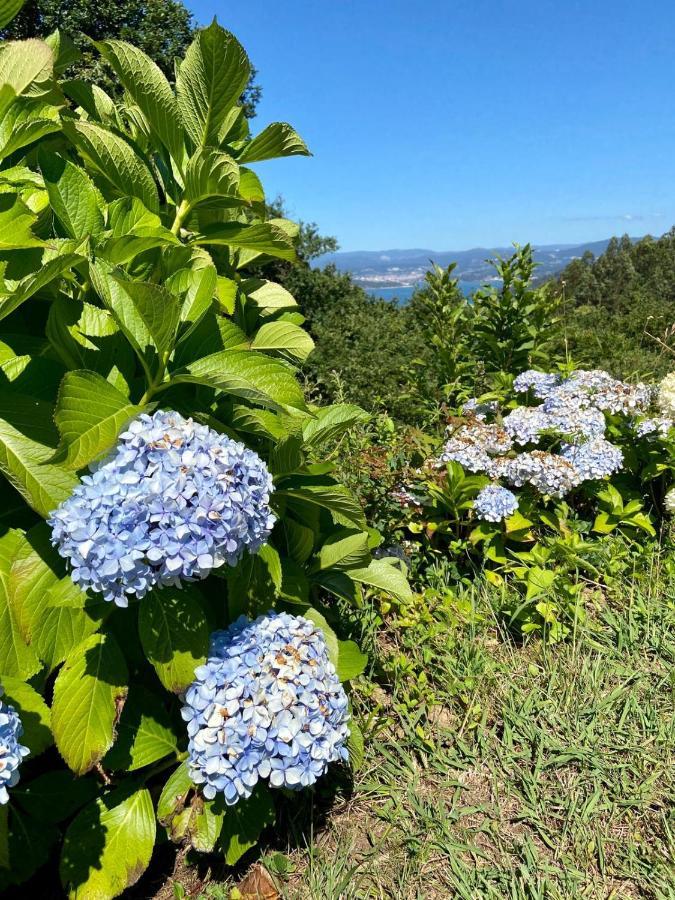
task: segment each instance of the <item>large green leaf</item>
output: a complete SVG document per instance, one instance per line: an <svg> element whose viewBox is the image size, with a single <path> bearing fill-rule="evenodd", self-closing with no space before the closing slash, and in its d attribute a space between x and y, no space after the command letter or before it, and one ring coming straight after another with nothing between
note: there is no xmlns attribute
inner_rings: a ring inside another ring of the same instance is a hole
<svg viewBox="0 0 675 900"><path fill-rule="evenodd" d="M21 200L18 195L10 193L0 194L0 252L33 247L43 246L43 241L33 234L32 228L37 218Z"/></svg>
<svg viewBox="0 0 675 900"><path fill-rule="evenodd" d="M161 358L173 349L180 317L180 306L176 297L160 285L147 282L126 281L118 280L118 282L133 304L135 310L150 338L152 345ZM139 333L139 346L146 356L148 348L141 345L142 337Z"/></svg>
<svg viewBox="0 0 675 900"><path fill-rule="evenodd" d="M354 641L338 641L338 656L337 673L341 682L352 680L362 674L365 669L368 659L367 655L363 653Z"/></svg>
<svg viewBox="0 0 675 900"><path fill-rule="evenodd" d="M304 442L307 446L316 448L329 441L335 440L351 427L358 423L367 421L370 417L364 410L357 406L349 404L337 404L315 411L315 418L309 419L303 426L303 434Z"/></svg>
<svg viewBox="0 0 675 900"><path fill-rule="evenodd" d="M331 568L346 569L361 566L367 566L371 558L368 543L368 534L364 532L351 533L347 531L340 531L330 537L322 546L318 553L317 566L319 570Z"/></svg>
<svg viewBox="0 0 675 900"><path fill-rule="evenodd" d="M130 403L129 399L101 376L93 372L77 370L66 373L60 387L54 418L60 434L60 442L55 459L69 469L77 470L88 464L114 445L123 426L143 409Z"/></svg>
<svg viewBox="0 0 675 900"><path fill-rule="evenodd" d="M105 900L118 896L128 887L136 883L149 864L155 842L156 826L151 795L146 788L139 789L132 783L128 783L86 805L73 821L65 834L60 866L61 880L71 900Z"/></svg>
<svg viewBox="0 0 675 900"><path fill-rule="evenodd" d="M348 489L342 485L335 483L313 483L310 479L300 478L284 479L281 486L275 493L275 498L285 498L295 504L299 504L319 507L329 511L334 521L338 524L354 527L361 531L366 530L366 523L363 511L358 502Z"/></svg>
<svg viewBox="0 0 675 900"><path fill-rule="evenodd" d="M152 592L144 597L140 606L138 627L141 643L149 661L153 666L162 684L168 690L179 694L193 681L195 668L204 662L208 648L209 636L209 627L200 594L196 588L188 586L182 589L167 587Z"/></svg>
<svg viewBox="0 0 675 900"><path fill-rule="evenodd" d="M26 501L37 513L45 517L70 495L78 481L74 474L60 467L49 463L56 445L56 434L51 419L51 409L49 405L5 390L0 398L0 470Z"/></svg>
<svg viewBox="0 0 675 900"><path fill-rule="evenodd" d="M53 742L51 727L51 715L50 710L43 698L32 686L19 678L3 675L2 684L4 691L3 702L12 705L19 714L23 728L23 732L20 742L29 748L31 759L47 749Z"/></svg>
<svg viewBox="0 0 675 900"><path fill-rule="evenodd" d="M269 125L251 141L246 144L238 157L238 162L247 163L261 161L281 157L287 157L295 155L311 155L305 143L289 124L276 122Z"/></svg>
<svg viewBox="0 0 675 900"><path fill-rule="evenodd" d="M71 241L64 241L53 250L47 250L43 256L42 263L38 270L15 282L6 281L0 288L0 319L4 318L14 311L22 304L56 279L75 264L84 258L85 248L85 243L76 244Z"/></svg>
<svg viewBox="0 0 675 900"><path fill-rule="evenodd" d="M70 768L77 774L84 774L98 763L113 744L117 719L127 693L126 683L128 676L125 660L112 635L96 634L83 641L67 658L55 681L52 708L52 727L58 750Z"/></svg>
<svg viewBox="0 0 675 900"><path fill-rule="evenodd" d="M256 254L262 254L290 261L296 260L296 253L293 239L281 228L271 223L245 224L228 222L230 223L214 223L205 227L192 239L199 245L224 245L232 248L252 251Z"/></svg>
<svg viewBox="0 0 675 900"><path fill-rule="evenodd" d="M8 107L0 122L0 158L4 159L22 148L27 147L46 135L59 131L61 127L58 111L55 107L41 101L28 98L19 98Z"/></svg>
<svg viewBox="0 0 675 900"><path fill-rule="evenodd" d="M104 767L119 771L135 771L177 752L177 741L161 697L141 686L133 686L124 707L117 731L117 737L115 743L104 759Z"/></svg>
<svg viewBox="0 0 675 900"><path fill-rule="evenodd" d="M110 610L109 604L91 601L66 573L65 563L58 552L51 544L51 531L45 523L40 523L28 531L17 548L12 561L8 582L8 591L19 629L24 639L51 671L80 643L96 631L102 619Z"/></svg>
<svg viewBox="0 0 675 900"><path fill-rule="evenodd" d="M176 272L167 280L166 285L171 292L182 298L180 315L181 325L180 341L184 341L194 330L212 307L217 285L217 270L210 255L200 248L192 250L189 267L182 268Z"/></svg>
<svg viewBox="0 0 675 900"><path fill-rule="evenodd" d="M275 351L303 362L310 354L314 348L314 342L308 333L302 328L292 323L284 321L265 322L256 333L251 343L252 350Z"/></svg>
<svg viewBox="0 0 675 900"><path fill-rule="evenodd" d="M53 71L54 56L50 47L43 41L35 39L20 41L13 41L3 45L0 49L0 86L8 85L15 95L39 96L49 92Z"/></svg>
<svg viewBox="0 0 675 900"><path fill-rule="evenodd" d="M185 176L185 190L184 197L192 206L210 198L234 198L238 196L239 176L239 168L237 164L228 154L211 147L203 148L199 147L195 152L187 164Z"/></svg>
<svg viewBox="0 0 675 900"><path fill-rule="evenodd" d="M261 279L251 278L242 282L240 288L246 294L247 302L253 302L261 315L269 315L284 310L296 308L298 305L295 299L287 290L277 283Z"/></svg>
<svg viewBox="0 0 675 900"><path fill-rule="evenodd" d="M124 41L114 39L96 43L97 48L112 67L126 90L143 113L151 129L167 149L177 163L181 164L183 152L183 139L180 127L177 103L173 92L165 76L155 62L140 49Z"/></svg>
<svg viewBox="0 0 675 900"><path fill-rule="evenodd" d="M56 824L68 818L86 803L94 799L98 793L98 784L94 777L77 778L69 770L57 769L34 778L26 783L22 782L13 790L12 795L28 813L38 820L52 824Z"/></svg>
<svg viewBox="0 0 675 900"><path fill-rule="evenodd" d="M390 594L404 601L409 601L413 596L407 579L399 567L397 559L390 562L383 559L373 559L367 567L349 569L349 577L358 582L373 587Z"/></svg>
<svg viewBox="0 0 675 900"><path fill-rule="evenodd" d="M53 152L45 152L41 150L39 157L40 165L52 210L70 238L83 238L89 235L97 235L101 233L104 223L102 210L103 200L93 183L82 168Z"/></svg>
<svg viewBox="0 0 675 900"><path fill-rule="evenodd" d="M36 871L46 863L59 836L58 830L43 821L26 814L15 803L10 803L9 814L9 839L8 843L9 869L0 868L0 890L4 891L8 884L21 884L31 877Z"/></svg>
<svg viewBox="0 0 675 900"><path fill-rule="evenodd" d="M79 120L67 122L63 129L84 159L95 171L109 182L122 196L138 197L150 211L157 211L159 207L159 200L155 182L148 166L127 141L118 134L89 121Z"/></svg>
<svg viewBox="0 0 675 900"><path fill-rule="evenodd" d="M182 761L167 779L158 801L157 810L158 821L169 828L172 819L183 807L188 794L196 787L190 776L187 761Z"/></svg>
<svg viewBox="0 0 675 900"><path fill-rule="evenodd" d="M283 362L271 359L260 353L253 351L226 350L205 356L172 374L172 381L202 384L271 408L282 409L285 405L301 409L305 408L303 393L292 372Z"/></svg>
<svg viewBox="0 0 675 900"><path fill-rule="evenodd" d="M218 145L221 129L232 106L237 102L249 79L251 68L245 52L234 36L219 26L215 21L207 28L199 31L179 68L176 81L178 105L184 127L196 146Z"/></svg>

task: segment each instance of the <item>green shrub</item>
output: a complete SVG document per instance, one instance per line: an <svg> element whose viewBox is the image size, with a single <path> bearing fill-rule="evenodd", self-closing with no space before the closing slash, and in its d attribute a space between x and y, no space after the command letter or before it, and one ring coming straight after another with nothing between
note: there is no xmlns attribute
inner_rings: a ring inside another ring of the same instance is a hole
<svg viewBox="0 0 675 900"><path fill-rule="evenodd" d="M215 23L197 35L179 66L176 91L144 52L114 39L97 46L126 90L121 103L83 81L58 81L60 42L6 43L0 50L0 364L0 456L3 532L0 538L0 678L23 723L28 756L0 816L0 879L4 887L25 881L50 858L59 855L61 878L71 897L113 897L135 882L148 866L159 834L200 851L218 850L233 864L274 820L274 793L262 782L253 797L231 810L203 796L185 766L187 737L178 700L207 654L209 635L243 613L249 618L273 608L303 615L318 623L342 680L357 677L366 660L353 642L338 640L328 620L340 626L330 595L358 603L362 584L405 597L410 592L397 560L370 559L377 541L355 497L335 479L321 448L365 416L359 408L342 404L322 409L308 405L297 380L297 367L313 348L292 295L257 271L269 259L294 260L297 227L283 218L266 220L263 187L250 165L268 158L307 154L305 144L289 125L274 123L253 138L238 100L251 72L247 56L234 37ZM123 609L79 589L52 545L45 519L72 494L87 466L105 458L130 420L162 408L183 414L255 449L273 475L275 528L260 551L192 586L155 589ZM352 722L353 762L358 762L359 732Z"/></svg>

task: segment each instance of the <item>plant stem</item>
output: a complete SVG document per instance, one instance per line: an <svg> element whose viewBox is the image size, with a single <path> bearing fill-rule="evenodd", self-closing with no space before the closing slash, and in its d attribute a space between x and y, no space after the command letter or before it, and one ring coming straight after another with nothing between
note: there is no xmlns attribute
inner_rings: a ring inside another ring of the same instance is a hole
<svg viewBox="0 0 675 900"><path fill-rule="evenodd" d="M183 198L176 210L174 221L171 227L171 231L174 235L178 235L181 228L184 222L191 210L191 204Z"/></svg>

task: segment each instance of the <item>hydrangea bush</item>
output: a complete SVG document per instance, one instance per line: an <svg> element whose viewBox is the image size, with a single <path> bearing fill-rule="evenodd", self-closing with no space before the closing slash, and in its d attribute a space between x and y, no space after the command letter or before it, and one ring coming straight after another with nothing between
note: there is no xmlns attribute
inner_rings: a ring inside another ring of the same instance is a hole
<svg viewBox="0 0 675 900"><path fill-rule="evenodd" d="M658 385L624 383L601 370L541 371L529 369L512 378L512 391L503 391L500 403L492 397L472 398L461 406L459 417L451 417L442 449L410 476L399 495L415 496L415 504L399 502L408 530L425 538L433 557L448 551L483 566L490 582L519 592L510 609L512 622L523 631L544 631L551 640L569 633L569 615L584 614L577 603L585 574L595 583L611 578L612 566L596 566L599 537L614 533L639 547L639 534L655 537L664 515L675 509L672 484L675 471L675 428L672 375ZM568 597L566 612L552 595Z"/></svg>
<svg viewBox="0 0 675 900"><path fill-rule="evenodd" d="M0 46L0 462L2 503L0 680L6 691L0 714L0 876L2 888L26 881L40 868L77 898L116 897L144 873L161 834L194 850L220 853L233 865L274 819L282 788L311 787L333 762L358 766L362 741L343 686L362 672L366 660L352 641L337 639L340 626L333 597L358 604L363 584L404 598L410 593L400 559L370 554L380 539L367 527L361 507L322 457L322 448L365 416L356 406L313 407L306 401L295 370L313 348L293 296L264 276L266 262L295 259L296 225L269 217L256 164L272 158L308 154L302 139L285 123L273 122L253 137L238 101L251 67L237 39L215 23L198 33L170 84L150 58L128 43L112 40L95 45L126 93L119 104L97 87L61 76L72 60L72 46L64 34Z"/></svg>

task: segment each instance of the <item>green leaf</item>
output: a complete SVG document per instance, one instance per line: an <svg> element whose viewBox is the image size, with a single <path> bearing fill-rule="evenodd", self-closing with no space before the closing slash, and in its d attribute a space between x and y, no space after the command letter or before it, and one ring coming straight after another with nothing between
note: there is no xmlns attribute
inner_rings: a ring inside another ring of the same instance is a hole
<svg viewBox="0 0 675 900"><path fill-rule="evenodd" d="M276 225L268 223L246 224L231 222L220 223L216 222L204 227L201 232L193 237L193 242L199 245L222 245L237 249L253 251L255 255L263 254L293 262L296 258L296 252L293 240L286 232Z"/></svg>
<svg viewBox="0 0 675 900"><path fill-rule="evenodd" d="M46 863L59 836L57 829L24 813L14 803L9 810L9 840L8 845L10 870L0 869L0 890L4 890L8 884L21 884L31 877L35 871Z"/></svg>
<svg viewBox="0 0 675 900"><path fill-rule="evenodd" d="M0 5L0 28L3 28L12 21L24 5L25 0L1 0Z"/></svg>
<svg viewBox="0 0 675 900"><path fill-rule="evenodd" d="M368 565L371 558L367 532L350 533L349 531L340 531L330 536L319 551L317 563L319 570L332 568L343 569Z"/></svg>
<svg viewBox="0 0 675 900"><path fill-rule="evenodd" d="M182 161L183 151L183 139L179 123L178 106L173 92L164 74L154 61L139 48L121 40L113 39L95 43L97 48L112 67L126 90L144 115L151 129L179 165Z"/></svg>
<svg viewBox="0 0 675 900"><path fill-rule="evenodd" d="M155 844L156 828L152 799L148 789L135 789L134 783L124 785L98 799L84 808L74 820L65 835L60 866L61 880L71 900L100 900L118 896L128 887L136 883L149 864Z"/></svg>
<svg viewBox="0 0 675 900"><path fill-rule="evenodd" d="M108 130L90 121L78 120L64 124L64 131L88 165L104 178L123 196L138 197L150 211L159 211L159 199L155 182L148 166L127 141L118 134Z"/></svg>
<svg viewBox="0 0 675 900"><path fill-rule="evenodd" d="M29 298L58 278L67 270L84 258L85 244L74 245L72 241L66 241L54 252L46 251L40 269L17 282L6 281L0 288L0 319L4 318L14 311Z"/></svg>
<svg viewBox="0 0 675 900"><path fill-rule="evenodd" d="M247 55L234 36L220 27L215 20L209 27L198 32L178 70L176 82L178 107L185 129L196 146L218 145L220 132L228 113L238 100L248 81L251 70Z"/></svg>
<svg viewBox="0 0 675 900"><path fill-rule="evenodd" d="M169 715L164 707L162 698L142 686L132 687L125 703L117 730L117 737L115 743L104 759L103 766L117 771L135 771L177 752L177 741L171 726Z"/></svg>
<svg viewBox="0 0 675 900"><path fill-rule="evenodd" d="M336 404L316 411L316 418L307 421L303 427L303 436L305 444L310 447L317 447L334 440L356 424L367 421L371 417L363 410L357 406L349 404Z"/></svg>
<svg viewBox="0 0 675 900"><path fill-rule="evenodd" d="M268 358L264 354L253 351L226 350L214 353L195 361L184 368L172 374L171 379L174 383L184 382L201 384L273 409L282 409L286 406L303 409L305 405L303 393L291 370L282 362Z"/></svg>
<svg viewBox="0 0 675 900"><path fill-rule="evenodd" d="M211 147L203 148L199 147L188 162L186 169L184 199L193 205L215 197L234 198L238 196L239 177L239 168L237 164L228 154Z"/></svg>
<svg viewBox="0 0 675 900"><path fill-rule="evenodd" d="M366 527L365 517L362 509L358 502L348 489L342 485L334 483L326 483L318 484L302 478L292 478L283 480L282 485L274 494L275 498L287 498L294 503L319 507L329 511L335 523L356 528L361 531L365 531Z"/></svg>
<svg viewBox="0 0 675 900"><path fill-rule="evenodd" d="M0 252L26 248L43 246L43 241L36 237L31 230L37 219L35 215L21 200L15 193L0 194Z"/></svg>
<svg viewBox="0 0 675 900"><path fill-rule="evenodd" d="M38 820L52 824L56 824L69 818L86 803L94 799L99 791L97 781L92 777L77 778L68 770L55 770L46 773L26 783L22 782L13 790L12 795L29 814Z"/></svg>
<svg viewBox="0 0 675 900"><path fill-rule="evenodd" d="M246 294L247 302L255 304L261 316L270 315L282 310L297 308L297 302L290 292L277 283L261 279L251 278L242 282L240 288Z"/></svg>
<svg viewBox="0 0 675 900"><path fill-rule="evenodd" d="M205 661L209 639L209 628L200 594L196 588L187 585L183 588L165 587L146 595L141 602L138 627L141 643L149 661L153 666L162 684L168 690L180 694L194 679L194 670Z"/></svg>
<svg viewBox="0 0 675 900"><path fill-rule="evenodd" d="M147 282L125 281L118 279L118 282L133 304L135 310L149 336L150 340L160 357L171 352L175 341L180 315L180 308L177 299L162 286ZM138 338L139 347L147 357L148 347L143 345L143 336L139 333Z"/></svg>
<svg viewBox="0 0 675 900"><path fill-rule="evenodd" d="M364 759L364 737L360 728L352 718L349 724L349 729L350 733L347 745L350 764L353 772L358 772L362 767Z"/></svg>
<svg viewBox="0 0 675 900"><path fill-rule="evenodd" d="M55 107L41 101L27 98L19 98L11 104L0 121L0 158L4 159L44 137L61 129L58 111ZM2 103L2 96L0 92L0 106Z"/></svg>
<svg viewBox="0 0 675 900"><path fill-rule="evenodd" d="M28 645L20 627L20 611L16 610L10 580L10 575L12 564L23 542L22 532L10 530L0 536L0 670L4 675L27 679L38 672L41 666L33 648Z"/></svg>
<svg viewBox="0 0 675 900"><path fill-rule="evenodd" d="M84 774L98 763L113 744L120 705L124 702L127 692L126 684L128 676L125 660L115 640L110 635L96 634L83 641L67 658L55 681L52 708L52 727L58 750L70 768L77 774Z"/></svg>
<svg viewBox="0 0 675 900"><path fill-rule="evenodd" d="M338 657L337 672L339 680L343 682L351 680L362 674L367 664L368 659L367 655L363 653L354 641L338 641Z"/></svg>
<svg viewBox="0 0 675 900"><path fill-rule="evenodd" d="M173 817L182 810L187 796L191 790L195 789L195 785L190 776L187 761L182 761L168 778L160 795L157 807L157 817L159 822L168 827Z"/></svg>
<svg viewBox="0 0 675 900"><path fill-rule="evenodd" d="M194 802L194 813L189 824L190 842L193 849L199 852L206 853L212 852L221 833L224 818L230 808L226 806L221 796L217 796L214 800L207 800L200 797Z"/></svg>
<svg viewBox="0 0 675 900"><path fill-rule="evenodd" d="M51 727L51 715L50 710L43 698L32 686L19 678L3 675L2 684L4 691L3 702L12 705L19 714L23 728L23 734L19 742L29 748L31 759L45 751L53 742Z"/></svg>
<svg viewBox="0 0 675 900"><path fill-rule="evenodd" d="M323 614L313 607L309 606L298 614L312 622L320 629L325 641L328 654L330 660L337 669L339 658L339 642L336 635Z"/></svg>
<svg viewBox="0 0 675 900"><path fill-rule="evenodd" d="M8 480L38 514L45 517L69 496L77 483L77 477L58 466L48 464L55 445L55 432L51 420L51 410L48 404L5 391L0 401L0 469Z"/></svg>
<svg viewBox="0 0 675 900"><path fill-rule="evenodd" d="M81 58L81 54L75 44L69 36L58 29L57 29L46 37L45 41L52 50L54 57L54 70L55 74L60 75L72 65L78 62Z"/></svg>
<svg viewBox="0 0 675 900"><path fill-rule="evenodd" d="M0 86L9 86L15 95L40 96L49 92L53 71L54 56L51 48L43 41L35 39L5 43L0 49Z"/></svg>
<svg viewBox="0 0 675 900"><path fill-rule="evenodd" d="M226 865L234 866L248 850L256 845L264 829L274 824L276 814L270 789L265 785L259 783L251 797L240 801L235 806L227 807L220 836L220 845L224 853Z"/></svg>
<svg viewBox="0 0 675 900"><path fill-rule="evenodd" d="M142 408L131 404L125 396L101 376L93 372L78 370L66 373L60 386L54 417L61 439L54 461L62 463L66 468L76 470L90 463L116 443L119 434L125 424L141 412Z"/></svg>
<svg viewBox="0 0 675 900"><path fill-rule="evenodd" d="M40 150L39 157L40 166L52 210L70 238L83 238L89 235L98 235L102 232L104 224L102 209L103 200L93 183L81 167L75 165L56 153Z"/></svg>
<svg viewBox="0 0 675 900"><path fill-rule="evenodd" d="M276 122L269 125L259 134L245 145L238 157L238 162L243 163L256 162L275 158L299 155L310 156L311 154L304 142L296 132L289 124Z"/></svg>
<svg viewBox="0 0 675 900"><path fill-rule="evenodd" d="M304 361L310 354L314 348L314 342L308 333L302 328L289 322L281 321L264 323L256 333L251 343L251 347L255 350L268 351L273 350L297 360Z"/></svg>
<svg viewBox="0 0 675 900"><path fill-rule="evenodd" d="M351 568L348 574L353 580L375 588L391 595L403 601L409 601L413 596L407 579L397 564L398 560L393 560L391 564L384 559L373 559L366 568Z"/></svg>

